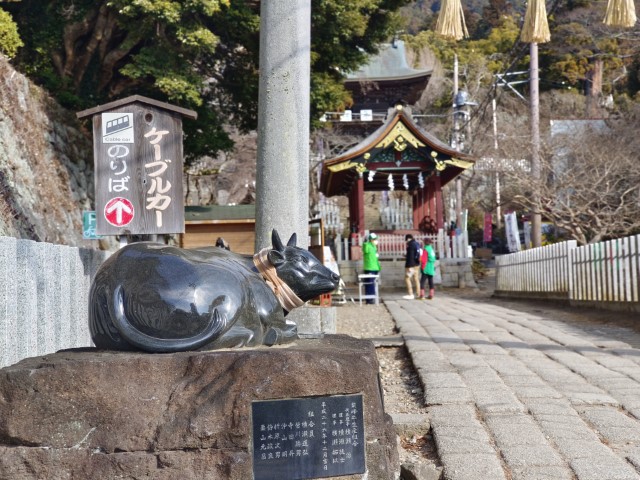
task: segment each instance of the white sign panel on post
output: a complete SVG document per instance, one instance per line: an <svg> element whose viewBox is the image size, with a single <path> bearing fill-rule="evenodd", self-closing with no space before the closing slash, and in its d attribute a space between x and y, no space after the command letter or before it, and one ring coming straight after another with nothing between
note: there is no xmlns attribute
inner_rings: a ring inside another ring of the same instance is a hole
<svg viewBox="0 0 640 480"><path fill-rule="evenodd" d="M134 132L133 113L102 113L102 143L134 143Z"/></svg>

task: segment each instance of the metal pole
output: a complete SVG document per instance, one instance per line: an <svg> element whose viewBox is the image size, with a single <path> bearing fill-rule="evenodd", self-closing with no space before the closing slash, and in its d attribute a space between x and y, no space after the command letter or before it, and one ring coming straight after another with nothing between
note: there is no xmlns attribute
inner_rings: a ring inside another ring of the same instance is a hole
<svg viewBox="0 0 640 480"><path fill-rule="evenodd" d="M495 186L496 190L495 194L496 202L496 225L498 229L501 228L501 208L500 201L501 203L500 192L500 174L498 162L498 158L496 156L496 168L495 166L496 182ZM495 96L492 100L492 113L493 125L494 145L494 149L497 155L499 146L498 145L497 122L497 115L496 111L497 109Z"/></svg>
<svg viewBox="0 0 640 480"><path fill-rule="evenodd" d="M460 151L460 134L459 130L460 126L459 121L459 107L457 104L456 98L459 88L459 82L458 78L459 74L459 67L457 54L454 54L454 61L453 84L453 92L454 116L453 120L454 124L454 134L453 132L455 147L456 151ZM462 184L460 176L458 176L455 181L455 185L456 199L455 203L456 221L456 227L460 229L462 228Z"/></svg>
<svg viewBox="0 0 640 480"><path fill-rule="evenodd" d="M306 248L308 244L309 188L310 54L310 27L311 9L310 0L261 1L259 109L258 116L258 143L256 177L256 251L270 245L272 228L277 229L284 243L292 233L297 233L299 247Z"/></svg>
<svg viewBox="0 0 640 480"><path fill-rule="evenodd" d="M540 205L540 194L538 186L541 177L540 160L539 98L538 44L536 43L530 43L530 71L531 137L532 150L531 155L531 173L533 181L533 186L532 197L534 208L531 218L531 232L532 244L534 248L541 246L542 242Z"/></svg>

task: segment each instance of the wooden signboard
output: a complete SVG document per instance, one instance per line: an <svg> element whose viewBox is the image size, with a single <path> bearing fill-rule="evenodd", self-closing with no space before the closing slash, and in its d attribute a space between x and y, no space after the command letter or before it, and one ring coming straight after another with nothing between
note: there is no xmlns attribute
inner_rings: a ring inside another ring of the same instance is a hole
<svg viewBox="0 0 640 480"><path fill-rule="evenodd" d="M95 177L96 235L105 235L184 233L184 202L182 176L183 168L182 133L182 116L195 119L195 112L137 95L78 113L78 118L93 116L93 133Z"/></svg>

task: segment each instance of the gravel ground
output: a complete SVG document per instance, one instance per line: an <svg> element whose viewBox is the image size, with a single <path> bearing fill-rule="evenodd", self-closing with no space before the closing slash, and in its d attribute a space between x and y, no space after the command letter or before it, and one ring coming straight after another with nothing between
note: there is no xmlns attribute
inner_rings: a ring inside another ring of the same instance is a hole
<svg viewBox="0 0 640 480"><path fill-rule="evenodd" d="M376 351L378 356L386 410L391 414L419 413L426 414L426 409L423 405L423 389L405 347L395 346L377 346ZM376 345L394 343L401 338L398 334L394 320L384 305L362 305L348 303L337 307L337 333L347 334L357 338L373 339ZM389 338L389 342L385 342L385 338Z"/></svg>
<svg viewBox="0 0 640 480"><path fill-rule="evenodd" d="M393 416L408 414L426 416L427 411L424 405L424 398L422 385L404 346L397 346L401 340L392 317L384 305L363 305L348 303L337 307L337 333L350 335L357 338L371 339L375 344L380 367L380 376L384 394L385 412ZM429 468L433 478L437 478L440 470L434 443L427 426L424 430L408 428L399 430L400 460L403 465L402 478L417 478L415 465L420 463ZM408 470L413 470L413 475Z"/></svg>

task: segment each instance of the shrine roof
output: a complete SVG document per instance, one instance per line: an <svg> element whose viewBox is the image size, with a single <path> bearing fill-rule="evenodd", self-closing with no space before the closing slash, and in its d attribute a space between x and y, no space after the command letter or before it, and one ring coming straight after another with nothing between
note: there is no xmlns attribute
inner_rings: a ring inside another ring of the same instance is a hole
<svg viewBox="0 0 640 480"><path fill-rule="evenodd" d="M389 190L389 184L401 185L407 190L412 190L423 184L424 179L434 174L440 177L443 186L475 163L475 158L456 150L418 127L414 122L409 108L399 105L389 111L385 123L359 143L338 156L323 162L320 187L321 192L328 196L348 194L359 177L365 172L369 172L369 181L365 183L365 191L378 191ZM383 174L376 176L377 171Z"/></svg>
<svg viewBox="0 0 640 480"><path fill-rule="evenodd" d="M433 69L415 69L408 66L407 62L404 42L400 40L396 40L392 43L382 45L378 54L371 57L369 62L358 70L347 74L345 82L377 81L411 79L431 75Z"/></svg>
<svg viewBox="0 0 640 480"><path fill-rule="evenodd" d="M185 206L185 221L192 223L196 223L200 222L205 223L223 223L233 221L255 221L255 205L210 205L202 206Z"/></svg>
<svg viewBox="0 0 640 480"><path fill-rule="evenodd" d="M128 97L117 100L88 109L76 113L77 118L81 119L88 116L92 116L97 114L134 103L140 103L153 106L171 112L176 113L193 120L197 119L197 112L174 105L139 95L133 95Z"/></svg>

